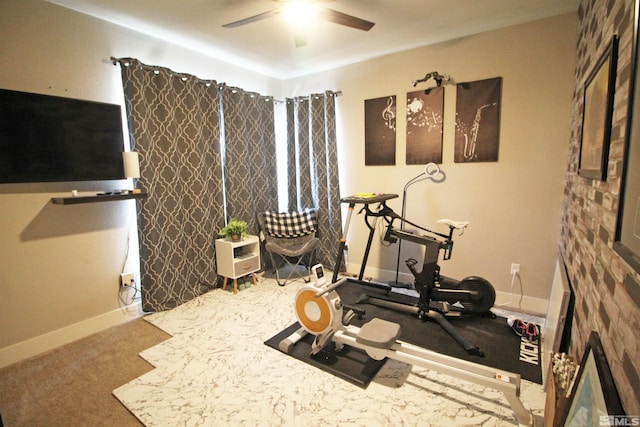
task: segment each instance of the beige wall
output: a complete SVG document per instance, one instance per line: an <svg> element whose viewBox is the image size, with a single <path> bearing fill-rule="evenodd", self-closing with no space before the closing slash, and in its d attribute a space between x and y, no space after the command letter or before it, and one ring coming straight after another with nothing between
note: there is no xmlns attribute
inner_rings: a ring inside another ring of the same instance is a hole
<svg viewBox="0 0 640 427"><path fill-rule="evenodd" d="M418 183L408 188L407 217L422 225L438 228L434 221L443 218L471 221L470 227L455 243L453 258L441 264L443 274L458 278L470 275L480 275L490 280L501 294L499 303L510 300L510 267L512 262L521 264L521 275L529 309L544 312L551 285L558 248L562 200L571 118L577 19L574 13L404 52L287 82L287 89L292 93L303 93L325 89L342 90L343 95L337 99L342 185L343 196L367 191L402 194L404 183L421 172L423 166L405 165L405 93L415 90L411 83L433 70L449 74L457 83L501 76L503 80L499 161L492 163L458 164L453 162L455 103L455 85L445 86L444 155L442 167L447 177L443 184ZM390 95L398 95L396 166L364 166L364 100ZM366 275L389 279L395 278L397 251L395 246L382 250L376 236ZM357 272L366 241L367 230L361 217L356 215L348 238L350 271ZM401 211L401 198L389 203L397 212ZM417 89L430 87L422 83ZM412 244L403 244L403 251Z"/></svg>
<svg viewBox="0 0 640 427"><path fill-rule="evenodd" d="M137 305L123 309L118 297L119 277L126 260L128 238L132 239L130 268L136 271L138 266L133 201L71 206L51 205L50 198L65 195L77 188L81 193L123 188L127 182L107 182L0 185L0 366L4 365L139 315ZM178 71L191 73L203 78L211 78L250 90L277 95L281 92L282 82L198 54L39 0L2 0L0 4L0 88L10 89L122 104L123 100L119 68L106 61L111 57L135 57L146 63L166 66Z"/></svg>
<svg viewBox="0 0 640 427"><path fill-rule="evenodd" d="M557 250L563 182L569 136L576 25L575 13L392 55L284 83L192 52L39 0L5 0L0 3L0 64L0 87L122 104L119 69L103 61L111 56L134 56L146 63L161 65L276 97L298 95L328 89L342 90L343 96L338 99L338 128L343 196L362 191L401 192L405 182L420 172L420 166L404 166L404 111L398 110L397 167L364 167L363 100L395 94L401 106L412 81L435 69L460 82L503 76L502 121L499 163L453 164L454 86L446 86L445 104L444 169L448 179L442 184L419 183L410 188L407 214L418 223L430 226L441 217L472 221L470 229L456 241L453 259L443 264L443 273L455 277L477 274L489 278L508 300L510 262L520 262L525 292L533 309L541 308L549 292ZM120 310L117 279L123 267L134 210L132 201L74 206L52 206L49 199L75 189L89 192L121 187L125 182L70 184L0 185L0 366L138 315L136 309ZM386 276L395 274L395 250L383 251L375 241L368 274ZM350 270L357 268L366 238L361 217L354 216L349 241ZM133 262L137 265L135 243L132 247ZM399 211L400 200L390 204Z"/></svg>

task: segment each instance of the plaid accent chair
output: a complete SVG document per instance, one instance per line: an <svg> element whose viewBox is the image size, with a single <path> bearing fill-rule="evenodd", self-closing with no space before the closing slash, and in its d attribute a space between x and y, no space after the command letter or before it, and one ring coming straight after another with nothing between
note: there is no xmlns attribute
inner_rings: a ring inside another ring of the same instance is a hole
<svg viewBox="0 0 640 427"><path fill-rule="evenodd" d="M260 237L265 249L269 255L276 274L277 283L282 287L296 274L307 283L310 281L311 269L320 241L316 236L318 225L316 209L305 209L300 211L288 212L279 212L267 211L258 213L257 219L260 230ZM283 282L280 277L279 270L284 267L288 267L289 271ZM300 271L300 267L306 267L306 279Z"/></svg>

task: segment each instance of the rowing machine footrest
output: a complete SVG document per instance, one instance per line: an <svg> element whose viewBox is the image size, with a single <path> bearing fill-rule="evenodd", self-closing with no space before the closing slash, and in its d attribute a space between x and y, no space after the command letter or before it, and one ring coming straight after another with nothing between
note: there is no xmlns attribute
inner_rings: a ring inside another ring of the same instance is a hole
<svg viewBox="0 0 640 427"><path fill-rule="evenodd" d="M362 326L356 337L356 342L368 346L381 349L389 349L400 336L401 328L399 324L391 322L378 318L375 318Z"/></svg>

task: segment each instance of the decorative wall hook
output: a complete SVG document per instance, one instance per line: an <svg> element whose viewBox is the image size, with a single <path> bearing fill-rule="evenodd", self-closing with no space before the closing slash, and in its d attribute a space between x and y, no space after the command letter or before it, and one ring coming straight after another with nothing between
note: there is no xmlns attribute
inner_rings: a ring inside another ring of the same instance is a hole
<svg viewBox="0 0 640 427"><path fill-rule="evenodd" d="M424 78L423 78L419 80L415 80L413 83L413 87L414 87L419 83L425 82L431 78L433 78L436 82L437 86L439 87L441 86L443 81L449 81L451 77L447 74L441 74L436 71L432 71L434 72L427 73Z"/></svg>

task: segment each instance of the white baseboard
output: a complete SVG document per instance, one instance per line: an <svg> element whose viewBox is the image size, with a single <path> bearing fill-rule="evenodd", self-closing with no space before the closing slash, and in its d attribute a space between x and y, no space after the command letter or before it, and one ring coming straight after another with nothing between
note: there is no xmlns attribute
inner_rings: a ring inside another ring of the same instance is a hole
<svg viewBox="0 0 640 427"><path fill-rule="evenodd" d="M110 327L118 325L142 316L143 314L139 302L100 315L44 334L0 349L0 368L7 366L25 359L42 353L71 342L101 331Z"/></svg>
<svg viewBox="0 0 640 427"><path fill-rule="evenodd" d="M525 313L539 316L545 318L549 301L548 300L524 295L520 307L520 294L512 294L509 292L502 292L496 291L496 300L494 307L506 310Z"/></svg>
<svg viewBox="0 0 640 427"><path fill-rule="evenodd" d="M510 292L504 292L496 291L496 298L495 307L507 310L521 312L545 317L548 305L548 300L528 296L524 295L522 301L520 309L520 295L515 294L512 296ZM396 272L369 267L367 267L363 276L364 280L373 277L376 281L385 282L395 281ZM397 280L402 283L413 283L414 279L413 276L407 273L400 273ZM360 265L356 264L348 264L347 270L350 274L359 275Z"/></svg>

